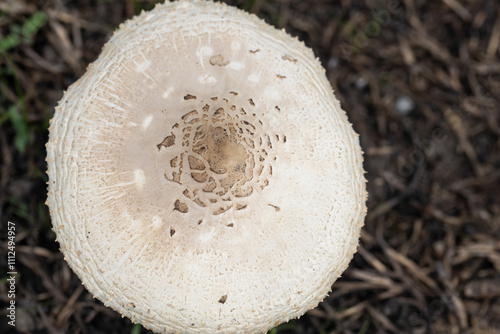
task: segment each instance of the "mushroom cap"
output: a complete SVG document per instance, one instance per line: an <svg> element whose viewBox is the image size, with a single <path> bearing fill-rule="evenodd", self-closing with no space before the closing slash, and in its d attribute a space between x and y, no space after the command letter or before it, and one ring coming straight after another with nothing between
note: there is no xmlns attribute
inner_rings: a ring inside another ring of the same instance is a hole
<svg viewBox="0 0 500 334"><path fill-rule="evenodd" d="M346 268L356 249L366 210L366 195L359 141L313 53L295 38L266 24L255 16L225 5L206 1L183 1L163 4L121 25L84 75L66 91L51 122L47 158L49 175L48 204L57 239L69 265L90 292L106 305L155 332L166 333L261 333L314 307L327 295L333 283Z"/></svg>

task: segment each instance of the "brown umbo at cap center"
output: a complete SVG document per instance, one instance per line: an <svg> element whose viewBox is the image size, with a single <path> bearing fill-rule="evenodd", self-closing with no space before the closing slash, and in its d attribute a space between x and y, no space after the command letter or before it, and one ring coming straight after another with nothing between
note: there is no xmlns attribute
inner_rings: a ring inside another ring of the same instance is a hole
<svg viewBox="0 0 500 334"><path fill-rule="evenodd" d="M48 204L57 239L67 262L94 296L133 321L160 333L261 333L318 305L347 266L355 251L366 210L366 195L359 141L334 95L321 66L304 44L251 15L219 3L193 0L166 3L121 25L82 78L68 88L51 121L47 155L49 181Z"/></svg>
<svg viewBox="0 0 500 334"><path fill-rule="evenodd" d="M235 137L235 133L230 132L229 136L227 130L221 127L205 126L200 131L202 135L199 150L193 149L193 151L201 155L209 164L211 170L219 174L227 174L228 179L232 181L228 184L231 186L237 181L242 178L235 175L236 173L243 174L242 165L244 167L247 155L245 149L240 143L239 145Z"/></svg>
<svg viewBox="0 0 500 334"><path fill-rule="evenodd" d="M213 215L218 215L230 209L241 210L248 208L248 203L242 199L250 196L256 188L262 191L269 183L267 177L272 175L272 167L269 159L277 159L272 154L272 143L269 134L262 128L263 123L257 116L254 103L252 98L245 99L245 106L237 106L231 102L238 93L233 91L227 93L227 97L211 97L208 102L200 101L200 107L186 112L181 118L182 122L175 123L161 143L156 145L160 154L170 155L170 167L176 170L165 172L165 179L187 187L183 192L184 198L178 199L186 208L183 212L189 212L189 205L186 198L203 208L211 207ZM199 95L186 94L183 102L193 104ZM283 143L285 137L275 134L276 141ZM180 155L176 145L183 147ZM207 193L212 196L203 198ZM173 208L178 210L178 205Z"/></svg>

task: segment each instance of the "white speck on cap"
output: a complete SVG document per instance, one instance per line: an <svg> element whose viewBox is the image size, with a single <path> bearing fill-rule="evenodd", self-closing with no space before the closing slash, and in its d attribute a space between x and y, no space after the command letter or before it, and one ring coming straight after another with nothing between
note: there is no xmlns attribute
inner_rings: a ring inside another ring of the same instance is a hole
<svg viewBox="0 0 500 334"><path fill-rule="evenodd" d="M173 91L174 89L173 87L169 87L166 91L163 92L162 97L165 99L167 99Z"/></svg>
<svg viewBox="0 0 500 334"><path fill-rule="evenodd" d="M235 70L243 70L241 69L245 68L245 64L241 62L230 62L232 63L228 64L228 67Z"/></svg>
<svg viewBox="0 0 500 334"><path fill-rule="evenodd" d="M136 169L134 172L134 179L139 189L142 189L145 183L146 183L146 179L145 174L143 169Z"/></svg>
<svg viewBox="0 0 500 334"><path fill-rule="evenodd" d="M210 75L206 74L199 77L199 82L203 84L207 84L216 83L217 81L218 80L214 77Z"/></svg>
<svg viewBox="0 0 500 334"><path fill-rule="evenodd" d="M258 75L253 73L249 75L248 78L249 81L257 83L257 81L258 83L260 79Z"/></svg>
<svg viewBox="0 0 500 334"><path fill-rule="evenodd" d="M149 60L145 60L145 61L138 65L136 70L139 72L143 72L151 65L151 61Z"/></svg>
<svg viewBox="0 0 500 334"><path fill-rule="evenodd" d="M149 115L145 117L142 124L145 131L148 128L151 123L151 122L153 119L153 115Z"/></svg>

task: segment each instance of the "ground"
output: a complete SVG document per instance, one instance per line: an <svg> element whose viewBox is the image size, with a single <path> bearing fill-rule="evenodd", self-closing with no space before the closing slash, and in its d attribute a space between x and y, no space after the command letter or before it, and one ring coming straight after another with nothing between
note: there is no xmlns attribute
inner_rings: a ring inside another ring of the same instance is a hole
<svg viewBox="0 0 500 334"><path fill-rule="evenodd" d="M275 333L500 333L500 128L499 124L500 76L500 3L495 0L363 0L240 0L227 2L251 12L302 40L313 50L324 66L335 93L360 136L368 182L368 212L358 251L348 269L334 285L332 293L315 309L298 319L274 329ZM55 240L46 205L45 145L48 135L48 123L64 90L84 72L87 65L96 59L103 45L120 22L154 6L154 1L130 0L50 0L44 1L0 0L0 171L1 273L0 298L2 305L0 327L1 333L144 333L148 332L93 299L66 264ZM15 225L16 284L10 285L8 270L9 229ZM16 327L8 326L7 309L11 286L15 287Z"/></svg>

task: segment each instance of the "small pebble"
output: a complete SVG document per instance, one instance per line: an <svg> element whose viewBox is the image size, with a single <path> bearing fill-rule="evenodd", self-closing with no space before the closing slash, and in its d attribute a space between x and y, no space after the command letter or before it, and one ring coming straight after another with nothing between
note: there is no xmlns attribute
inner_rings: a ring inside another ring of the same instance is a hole
<svg viewBox="0 0 500 334"><path fill-rule="evenodd" d="M358 77L355 82L356 88L360 90L366 87L368 83L366 79L362 77Z"/></svg>
<svg viewBox="0 0 500 334"><path fill-rule="evenodd" d="M404 116L408 115L415 108L415 104L413 100L409 97L405 95L401 95L396 101L395 106L396 111L400 114Z"/></svg>
<svg viewBox="0 0 500 334"><path fill-rule="evenodd" d="M332 58L329 59L328 64L327 63L328 68L332 69L337 67L339 61L338 60L338 59L332 57Z"/></svg>

